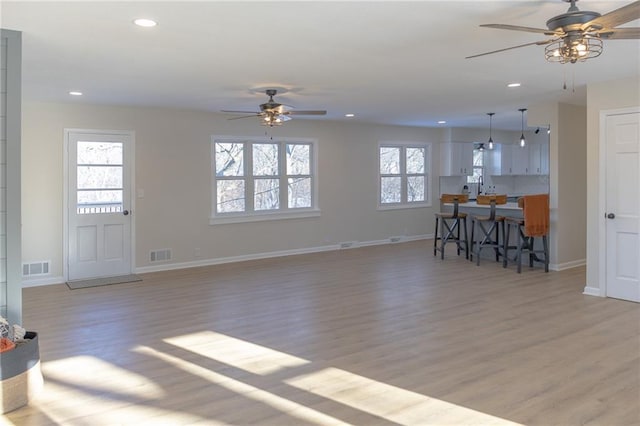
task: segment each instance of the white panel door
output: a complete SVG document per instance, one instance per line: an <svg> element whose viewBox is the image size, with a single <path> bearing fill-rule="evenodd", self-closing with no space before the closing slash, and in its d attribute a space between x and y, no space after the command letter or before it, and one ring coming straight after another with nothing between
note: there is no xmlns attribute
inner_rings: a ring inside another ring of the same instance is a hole
<svg viewBox="0 0 640 426"><path fill-rule="evenodd" d="M606 264L606 295L611 297L640 302L640 240L639 236L640 214L640 166L639 162L640 134L640 113L628 113L606 117Z"/></svg>
<svg viewBox="0 0 640 426"><path fill-rule="evenodd" d="M131 274L132 269L132 248L130 203L131 197L131 164L132 136L128 134L95 134L69 131L67 135L68 154L68 279L73 280L123 275Z"/></svg>

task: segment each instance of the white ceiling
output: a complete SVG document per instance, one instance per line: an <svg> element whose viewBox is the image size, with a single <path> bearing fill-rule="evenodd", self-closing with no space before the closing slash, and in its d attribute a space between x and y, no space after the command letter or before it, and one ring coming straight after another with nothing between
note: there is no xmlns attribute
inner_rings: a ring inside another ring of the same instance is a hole
<svg viewBox="0 0 640 426"><path fill-rule="evenodd" d="M640 40L606 40L602 56L579 64L562 65L544 62L543 46L531 46L473 59L465 56L544 39L545 35L477 27L486 22L545 28L546 20L567 10L568 4L560 0L444 1L305 1L89 2L39 2L2 0L0 14L1 28L23 31L23 98L33 100L187 108L216 112L222 109L255 110L267 97L251 89L277 86L289 91L275 99L300 109L327 109L329 114L319 120L346 120L344 113L356 113L355 121L436 127L439 119L454 127L488 127L487 112L495 112L494 128L520 129L520 114L517 109L546 99L585 104L587 83L640 75ZM577 4L582 9L604 13L632 2L583 0ZM138 16L158 20L158 27L146 29L131 24ZM85 92L79 99L68 96L70 89ZM508 82L522 82L520 89L507 89ZM624 26L640 26L639 19Z"/></svg>

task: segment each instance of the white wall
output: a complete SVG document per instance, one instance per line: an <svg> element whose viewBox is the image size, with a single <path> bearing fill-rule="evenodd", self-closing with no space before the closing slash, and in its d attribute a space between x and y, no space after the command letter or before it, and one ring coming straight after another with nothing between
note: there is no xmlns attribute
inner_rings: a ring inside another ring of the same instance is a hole
<svg viewBox="0 0 640 426"><path fill-rule="evenodd" d="M600 113L604 110L610 110L640 106L640 76L636 76L621 80L589 85L587 93L587 185L590 189L587 194L587 281L584 293L605 296L605 283L600 280L602 266L600 262L599 251L602 243L599 238L600 227L604 212L601 207L604 203L599 189L601 177L604 171L600 166Z"/></svg>
<svg viewBox="0 0 640 426"><path fill-rule="evenodd" d="M442 131L438 129L370 125L314 120L294 120L272 130L273 136L315 138L319 140L318 150L320 218L313 218L210 226L209 221L211 199L210 176L210 135L264 136L265 128L252 119L228 121L228 116L204 112L154 108L111 107L79 104L56 104L25 102L23 109L23 262L51 260L51 280L60 282L63 270L63 129L70 128L133 130L136 138L136 189L144 190L144 198L135 199L136 267L150 267L149 251L153 249L172 248L174 263L202 262L285 251L310 250L347 241L379 241L394 236L424 237L433 233L435 209L439 209L437 179L439 168L437 160L432 163L432 191L434 208L376 211L377 165L378 141L432 141L432 157L438 159ZM202 254L195 258L196 247Z"/></svg>

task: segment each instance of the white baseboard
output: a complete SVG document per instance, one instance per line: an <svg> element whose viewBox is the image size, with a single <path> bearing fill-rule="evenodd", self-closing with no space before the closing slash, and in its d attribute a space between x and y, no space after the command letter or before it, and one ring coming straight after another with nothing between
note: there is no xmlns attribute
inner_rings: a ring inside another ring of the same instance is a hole
<svg viewBox="0 0 640 426"><path fill-rule="evenodd" d="M256 260L294 255L306 254L324 252L328 251L341 250L340 244L321 246L307 248L269 252L258 253L249 255L243 255L220 258L206 259L194 261L174 263L166 263L159 265L145 266L136 268L134 272L139 273L157 272L214 265L239 262L251 260ZM377 245L390 244L433 238L433 236L425 235L417 236L401 237L401 240L393 242L389 239L360 242L353 242L353 246L347 249Z"/></svg>
<svg viewBox="0 0 640 426"><path fill-rule="evenodd" d="M605 297L605 295L601 292L600 288L596 287L585 286L583 293L585 295L601 297Z"/></svg>
<svg viewBox="0 0 640 426"><path fill-rule="evenodd" d="M157 272L213 265L271 258L339 250L341 249L340 244L334 244L332 245L320 246L308 248L259 253L248 255L244 255L175 263L166 263L155 265L139 267L135 268L135 273ZM407 236L395 237L393 242L389 239L360 242L354 242L353 248L398 243L421 240L434 238L432 233L428 235ZM62 276L52 277L23 279L22 284L23 288L66 283L66 279Z"/></svg>
<svg viewBox="0 0 640 426"><path fill-rule="evenodd" d="M332 245L303 249L287 250L283 251L260 253L220 258L206 259L194 261L174 263L164 263L166 264L139 267L135 269L135 273L141 273L165 271L215 265L221 264L263 259L293 255L313 253L327 251L338 250L341 248L337 245Z"/></svg>
<svg viewBox="0 0 640 426"><path fill-rule="evenodd" d="M550 264L549 266L550 270L556 271L560 271L574 268L586 265L586 259L579 259L581 260L572 261L559 264Z"/></svg>
<svg viewBox="0 0 640 426"><path fill-rule="evenodd" d="M56 277L36 278L22 278L22 288L34 287L41 286L57 284L62 284L66 282L65 278L61 276L54 276Z"/></svg>

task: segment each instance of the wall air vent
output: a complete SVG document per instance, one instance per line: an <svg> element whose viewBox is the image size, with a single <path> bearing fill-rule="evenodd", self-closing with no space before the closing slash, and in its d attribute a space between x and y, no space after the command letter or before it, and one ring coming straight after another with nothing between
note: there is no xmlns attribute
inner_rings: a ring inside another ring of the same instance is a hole
<svg viewBox="0 0 640 426"><path fill-rule="evenodd" d="M171 249L160 249L156 250L152 250L150 253L150 262L160 262L169 260L172 258Z"/></svg>
<svg viewBox="0 0 640 426"><path fill-rule="evenodd" d="M50 274L50 261L38 261L40 262L22 263L22 276L25 277L29 276L46 275Z"/></svg>
<svg viewBox="0 0 640 426"><path fill-rule="evenodd" d="M340 245L340 249L354 248L358 246L358 242L356 241L348 241L344 242L341 242Z"/></svg>

